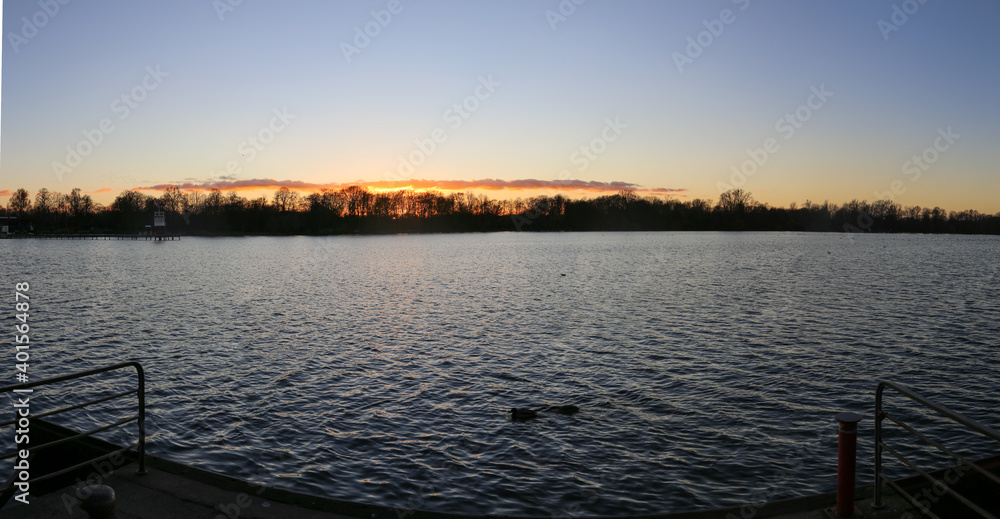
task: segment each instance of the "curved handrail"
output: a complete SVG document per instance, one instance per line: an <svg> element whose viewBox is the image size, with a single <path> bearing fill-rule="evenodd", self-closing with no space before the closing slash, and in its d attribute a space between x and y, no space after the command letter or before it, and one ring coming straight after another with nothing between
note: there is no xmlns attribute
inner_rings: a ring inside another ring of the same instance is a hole
<svg viewBox="0 0 1000 519"><path fill-rule="evenodd" d="M887 380L883 380L878 383L876 401L876 413L881 413L881 395L885 387L889 387L932 410L946 417L994 440L1000 441L1000 432L988 426L945 407L934 403L907 387Z"/></svg>
<svg viewBox="0 0 1000 519"><path fill-rule="evenodd" d="M0 393L14 392L19 394L28 393L35 387L91 376L128 367L135 368L137 375L137 388L132 390L43 413L34 417L48 416L127 396L136 393L138 402L138 415L117 422L109 426L102 427L73 436L73 440L134 421L138 422L139 436L137 442L125 448L37 478L32 478L29 482L36 482L45 480L136 447L140 474L145 474L145 442L146 438L145 419L145 373L141 363L134 361L127 361L108 366L32 382L0 387ZM13 480L0 485L0 507L13 494ZM63 442L68 439L60 439L41 445L33 446L34 451ZM0 422L0 427L5 427L16 423L16 419ZM1 459L11 458L9 454L0 458Z"/></svg>
<svg viewBox="0 0 1000 519"><path fill-rule="evenodd" d="M979 422L941 405L935 403L906 386L886 380L880 380L877 386L875 411L876 415L875 432L875 474L873 507L880 508L884 506L882 500L883 480L909 498L910 496L882 474L882 449L888 450L905 464L915 469L935 484L940 483L922 470L911 465L899 453L885 445L882 439L882 420L888 418L911 433L950 455L957 456L953 451L930 439L896 418L889 415L883 411L883 394L885 389L889 388L931 410L988 438L1000 442L1000 431ZM945 487L949 493L984 517L994 517L949 488ZM962 463L968 464L995 481L1000 482L1000 478L988 473L976 465L957 455Z"/></svg>

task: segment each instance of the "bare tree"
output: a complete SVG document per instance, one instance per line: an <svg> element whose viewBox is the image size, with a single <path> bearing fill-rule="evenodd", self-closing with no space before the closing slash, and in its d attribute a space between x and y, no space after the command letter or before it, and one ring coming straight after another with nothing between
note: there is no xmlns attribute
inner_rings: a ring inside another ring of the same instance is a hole
<svg viewBox="0 0 1000 519"><path fill-rule="evenodd" d="M179 213L182 209L185 196L177 186L169 186L160 197L160 203L163 211Z"/></svg>
<svg viewBox="0 0 1000 519"><path fill-rule="evenodd" d="M730 212L743 213L755 206L755 202L750 193L741 189L732 189L721 194L716 209L725 212Z"/></svg>
<svg viewBox="0 0 1000 519"><path fill-rule="evenodd" d="M35 213L40 216L45 216L53 211L54 199L53 193L52 193L46 188L41 188L36 195L34 206Z"/></svg>
<svg viewBox="0 0 1000 519"><path fill-rule="evenodd" d="M16 190L9 200L9 210L14 213L20 218L30 211L31 207L31 199L28 193L25 189L21 188Z"/></svg>
<svg viewBox="0 0 1000 519"><path fill-rule="evenodd" d="M79 218L85 215L92 214L94 205L91 195L83 194L80 188L74 188L68 198L69 209L74 218Z"/></svg>
<svg viewBox="0 0 1000 519"><path fill-rule="evenodd" d="M300 203L300 196L298 192L292 191L286 187L282 187L275 193L274 198L273 205L279 212L283 213L289 211L293 211L297 210Z"/></svg>

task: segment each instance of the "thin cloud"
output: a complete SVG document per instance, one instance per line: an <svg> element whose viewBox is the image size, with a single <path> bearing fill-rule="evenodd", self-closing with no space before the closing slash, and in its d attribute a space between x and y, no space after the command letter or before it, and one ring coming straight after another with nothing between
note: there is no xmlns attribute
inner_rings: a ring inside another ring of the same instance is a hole
<svg viewBox="0 0 1000 519"><path fill-rule="evenodd" d="M408 188L416 190L446 190L450 191L479 190L499 191L554 190L579 191L593 193L613 193L625 190L633 190L641 193L659 196L679 196L688 190L680 188L647 188L633 183L623 182L609 182L574 180L547 180L529 179L511 180L491 179L469 180L435 180L419 179L392 181L364 181L322 184L290 180L261 179L239 180L220 179L209 181L158 184L134 188L140 191L161 191L175 187L182 190L199 191L216 189L230 191L285 188L304 191L317 191L323 189L340 189L350 186L359 186L380 189L393 189Z"/></svg>
<svg viewBox="0 0 1000 519"><path fill-rule="evenodd" d="M0 190L0 197L3 197L12 196L14 192L8 189L2 189L4 190Z"/></svg>
<svg viewBox="0 0 1000 519"><path fill-rule="evenodd" d="M684 194L688 189L668 188L652 188L648 189L643 189L643 191L650 193L648 194L663 196L688 196Z"/></svg>

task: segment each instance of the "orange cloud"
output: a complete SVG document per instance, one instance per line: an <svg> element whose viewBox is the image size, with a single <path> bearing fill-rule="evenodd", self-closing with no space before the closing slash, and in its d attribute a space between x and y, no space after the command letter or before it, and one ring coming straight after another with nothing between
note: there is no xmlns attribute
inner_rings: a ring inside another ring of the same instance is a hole
<svg viewBox="0 0 1000 519"><path fill-rule="evenodd" d="M184 190L200 191L214 189L232 191L263 189L278 189L283 187L294 190L315 191L322 189L338 189L355 185L379 189L389 189L408 188L418 190L438 189L451 191L478 190L498 191L503 190L517 191L526 190L562 190L601 193L618 192L624 190L634 190L641 193L659 196L680 196L687 189L677 188L645 188L636 184L625 182L608 182L573 180L540 180L534 179L508 180L492 179L470 180L434 180L420 179L389 181L366 181L320 184L301 181L265 179L253 179L249 180L219 180L199 182L186 182L175 184L159 184L134 188L141 191L161 191L174 187Z"/></svg>
<svg viewBox="0 0 1000 519"><path fill-rule="evenodd" d="M0 190L0 197L3 197L12 196L14 192L8 189L2 189L4 190Z"/></svg>

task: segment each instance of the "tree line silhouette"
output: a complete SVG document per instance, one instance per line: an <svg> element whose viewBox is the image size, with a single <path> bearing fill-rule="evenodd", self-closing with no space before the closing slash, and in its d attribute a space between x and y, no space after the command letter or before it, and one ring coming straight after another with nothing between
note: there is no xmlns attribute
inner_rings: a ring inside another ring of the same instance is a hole
<svg viewBox="0 0 1000 519"><path fill-rule="evenodd" d="M184 192L173 186L156 198L138 191L123 190L108 207L95 202L78 188L65 195L42 188L32 197L25 189L18 189L11 197L6 208L0 207L0 216L17 217L14 232L57 233L139 233L152 223L154 210L165 212L168 232L191 235L312 234L531 231L778 231L1000 234L1000 213L992 216L975 211L947 212L940 208L905 207L888 199L871 202L854 200L841 205L806 203L783 208L756 202L750 193L739 188L722 193L716 203L703 199L683 201L673 198L641 197L630 190L589 199L571 199L559 195L510 200L496 200L477 194L403 190L374 192L360 185L337 190L325 189L305 196L283 187L270 200L265 197L248 199L230 191Z"/></svg>

